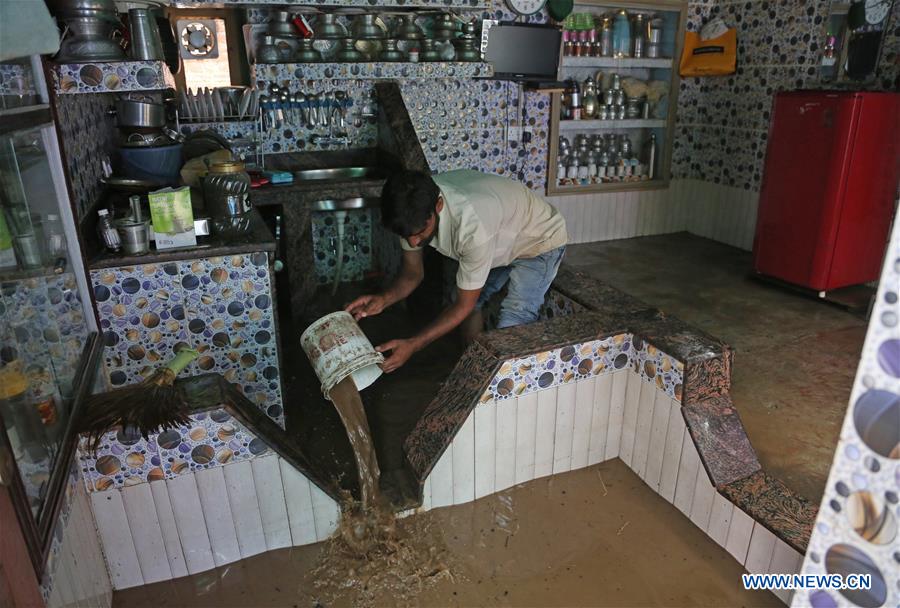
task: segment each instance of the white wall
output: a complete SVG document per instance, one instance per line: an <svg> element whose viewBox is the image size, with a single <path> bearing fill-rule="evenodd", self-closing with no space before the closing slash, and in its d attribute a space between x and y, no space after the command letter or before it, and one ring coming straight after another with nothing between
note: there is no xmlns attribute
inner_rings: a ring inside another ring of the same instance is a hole
<svg viewBox="0 0 900 608"><path fill-rule="evenodd" d="M103 554L101 550L88 496L83 481L79 478L72 486L73 493L67 517L61 518L57 525L62 527L61 542L53 545L47 566L49 583L44 583L49 587L48 608L61 608L67 606L111 606L112 589Z"/></svg>
<svg viewBox="0 0 900 608"><path fill-rule="evenodd" d="M557 207L566 219L571 243L582 243L671 233L685 231L750 251L755 228L758 192L714 184L698 180L673 180L668 189L611 193L548 197L548 201Z"/></svg>

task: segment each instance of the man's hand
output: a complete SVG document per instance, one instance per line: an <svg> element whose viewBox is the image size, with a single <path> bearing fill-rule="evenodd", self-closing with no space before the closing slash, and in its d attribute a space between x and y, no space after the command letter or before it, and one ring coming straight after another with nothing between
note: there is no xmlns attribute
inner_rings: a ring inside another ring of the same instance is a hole
<svg viewBox="0 0 900 608"><path fill-rule="evenodd" d="M381 367L385 373L390 373L401 367L419 348L417 342L413 339L396 339L385 343L376 347L376 351L383 353L390 351L391 354L387 357Z"/></svg>
<svg viewBox="0 0 900 608"><path fill-rule="evenodd" d="M385 307L386 302L384 296L377 294L371 294L362 296L358 298L345 307L345 311L353 315L354 319L358 320L365 317L375 316L381 313Z"/></svg>

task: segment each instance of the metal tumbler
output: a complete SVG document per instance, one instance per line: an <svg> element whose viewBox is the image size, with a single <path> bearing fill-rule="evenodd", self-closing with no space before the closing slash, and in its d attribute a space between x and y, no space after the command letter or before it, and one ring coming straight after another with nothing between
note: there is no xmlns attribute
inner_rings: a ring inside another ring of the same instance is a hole
<svg viewBox="0 0 900 608"><path fill-rule="evenodd" d="M160 34L155 17L149 9L129 9L130 36L130 50L131 58L137 60L164 60Z"/></svg>

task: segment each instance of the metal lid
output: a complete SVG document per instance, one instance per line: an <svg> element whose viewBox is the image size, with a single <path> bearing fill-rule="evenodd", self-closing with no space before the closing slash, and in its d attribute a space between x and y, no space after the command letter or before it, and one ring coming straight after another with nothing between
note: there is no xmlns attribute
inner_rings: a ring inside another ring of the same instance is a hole
<svg viewBox="0 0 900 608"><path fill-rule="evenodd" d="M236 173L244 171L244 163L237 161L226 161L222 162L218 162L211 165L209 169L209 173L218 174Z"/></svg>

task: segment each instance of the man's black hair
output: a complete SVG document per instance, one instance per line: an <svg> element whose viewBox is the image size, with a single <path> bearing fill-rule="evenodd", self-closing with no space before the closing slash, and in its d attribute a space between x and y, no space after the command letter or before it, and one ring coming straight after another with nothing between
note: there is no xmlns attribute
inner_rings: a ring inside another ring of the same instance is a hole
<svg viewBox="0 0 900 608"><path fill-rule="evenodd" d="M404 238L414 235L423 229L434 211L440 194L439 188L427 173L403 170L392 174L386 181L381 198L381 206L382 222L385 228Z"/></svg>

